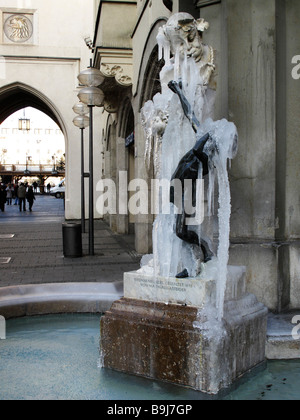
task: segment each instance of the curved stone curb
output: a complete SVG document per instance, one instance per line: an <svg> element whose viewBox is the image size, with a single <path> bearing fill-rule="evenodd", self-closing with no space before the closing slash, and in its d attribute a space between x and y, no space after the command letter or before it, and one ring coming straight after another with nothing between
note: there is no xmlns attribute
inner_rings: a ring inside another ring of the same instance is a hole
<svg viewBox="0 0 300 420"><path fill-rule="evenodd" d="M34 285L30 285L6 287L0 288L0 314L6 319L18 317L40 315L63 313L103 313L110 309L113 302L123 297L123 281L116 283L61 283Z"/></svg>
<svg viewBox="0 0 300 420"><path fill-rule="evenodd" d="M294 317L300 315L300 310L295 312L284 313L278 315L270 313L268 321L268 330L266 348L267 359L272 360L289 360L300 359L300 337L299 333L300 329L299 323L297 317L296 323L293 323Z"/></svg>

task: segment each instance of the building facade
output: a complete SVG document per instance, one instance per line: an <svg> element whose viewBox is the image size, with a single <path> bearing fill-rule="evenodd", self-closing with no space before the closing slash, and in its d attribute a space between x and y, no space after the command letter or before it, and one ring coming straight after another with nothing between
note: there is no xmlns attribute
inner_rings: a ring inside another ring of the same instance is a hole
<svg viewBox="0 0 300 420"><path fill-rule="evenodd" d="M30 162L35 165L44 164L50 165L64 158L65 150L65 145L63 133L54 121L44 114L31 108L27 108L27 115L22 111L17 112L10 117L1 125L0 132L0 139L1 143L0 154L0 163L3 165L26 165L26 157L30 157ZM24 129L17 127L24 121L29 122L29 127Z"/></svg>
<svg viewBox="0 0 300 420"><path fill-rule="evenodd" d="M66 219L80 219L80 131L72 123L75 116L72 107L77 103L78 85L77 74L90 65L91 51L87 46L88 40L93 34L99 0L67 0L63 5L57 0L2 0L0 7L0 20L1 24L0 41L0 123L16 111L29 106L38 109L52 118L58 125L64 136L66 156ZM102 175L100 141L95 143L95 176L99 179ZM100 127L95 126L95 135L100 137Z"/></svg>
<svg viewBox="0 0 300 420"><path fill-rule="evenodd" d="M211 24L205 35L204 42L215 47L217 93L215 109L215 119L226 118L236 124L239 134L239 151L230 170L232 202L230 264L248 266L247 283L249 291L253 293L273 311L300 308L300 247L300 200L299 196L300 146L298 139L300 124L300 55L300 4L298 0L185 0L164 1L160 0L116 1L101 0L99 6L94 41L94 63L106 78L102 87L106 96L105 112L101 116L103 155L103 177L113 179L119 190L120 174L127 174L127 185L133 179L143 179L151 183L144 164L145 142L140 111L144 104L160 91L159 74L163 64L158 58L157 35L160 28L172 14L180 11L190 13L196 18L203 17ZM121 233L135 232L137 251L142 254L151 252L153 215L149 214L105 215L114 231Z"/></svg>

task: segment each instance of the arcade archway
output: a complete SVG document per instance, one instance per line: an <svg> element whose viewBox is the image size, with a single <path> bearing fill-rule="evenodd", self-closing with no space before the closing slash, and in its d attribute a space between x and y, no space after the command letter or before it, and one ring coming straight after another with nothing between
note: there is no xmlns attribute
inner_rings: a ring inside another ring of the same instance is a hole
<svg viewBox="0 0 300 420"><path fill-rule="evenodd" d="M0 171L1 178L3 182L16 182L24 175L31 177L35 177L41 186L41 191L44 191L45 181L51 177L60 177L61 179L65 177L65 170L66 130L62 119L52 102L46 97L38 91L17 81L16 83L0 88L0 113L1 137L2 141L0 151L5 152L1 154ZM39 126L36 124L33 126L25 127L23 131L25 135L20 137L20 127L17 120L12 124L7 122L13 120L15 115L19 114L23 109L25 114L25 109L34 111L39 115L35 118L39 121ZM59 141L61 145L56 152L52 146ZM48 154L51 156L46 157L43 144L47 143ZM49 121L48 126L40 124L43 119ZM10 157L9 162L4 160L5 154ZM24 159L19 157L24 150ZM55 178L51 181L55 185ZM11 151L15 146L15 151ZM41 152L43 155L41 160Z"/></svg>
<svg viewBox="0 0 300 420"><path fill-rule="evenodd" d="M46 114L56 122L62 131L66 139L67 134L63 120L53 103L44 95L40 92L33 88L19 82L17 82L0 88L0 124L12 114L21 109L28 107L32 107L37 109Z"/></svg>

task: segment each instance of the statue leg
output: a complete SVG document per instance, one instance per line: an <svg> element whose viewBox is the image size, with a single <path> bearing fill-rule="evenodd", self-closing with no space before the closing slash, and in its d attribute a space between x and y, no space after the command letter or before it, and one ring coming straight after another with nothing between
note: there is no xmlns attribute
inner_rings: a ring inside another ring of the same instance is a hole
<svg viewBox="0 0 300 420"><path fill-rule="evenodd" d="M214 254L210 248L208 244L205 240L201 238L201 248L203 253L204 259L204 263L210 262L214 255Z"/></svg>
<svg viewBox="0 0 300 420"><path fill-rule="evenodd" d="M185 213L177 215L176 226L176 235L183 241L193 245L197 245L200 246L200 242L197 233L189 230L187 225L186 222L186 214Z"/></svg>
<svg viewBox="0 0 300 420"><path fill-rule="evenodd" d="M186 222L186 213L177 215L176 223L176 233L177 237L186 242L192 245L196 245L200 246L203 253L204 263L206 263L211 260L214 255L210 248L208 244L204 239L200 239L197 233L188 229ZM185 269L175 277L177 278L185 278L189 277L189 272Z"/></svg>

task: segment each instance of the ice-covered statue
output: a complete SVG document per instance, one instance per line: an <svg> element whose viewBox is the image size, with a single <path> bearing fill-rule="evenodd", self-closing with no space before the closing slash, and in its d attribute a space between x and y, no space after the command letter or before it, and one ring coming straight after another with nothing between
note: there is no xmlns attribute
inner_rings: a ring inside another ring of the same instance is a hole
<svg viewBox="0 0 300 420"><path fill-rule="evenodd" d="M172 181L179 179L182 186L186 180L192 180L192 191L191 195L193 208L197 207L197 184L196 182L199 177L206 176L209 172L209 157L205 150L206 143L211 140L209 132L203 136L197 136L200 124L190 106L182 90L182 86L181 82L170 81L169 85L170 89L179 96L183 109L184 113L191 123L197 137L197 141L193 148L185 154L185 155L180 161L172 177ZM213 253L205 239L196 231L190 230L187 221L188 216L185 207L185 189L181 188L182 201L181 206L181 211L176 216L176 234L178 238L192 245L196 245L201 247L203 253L204 263L206 263L212 259ZM173 185L170 190L170 202L175 205L175 189ZM189 271L185 269L175 277L182 278L189 277ZM217 144L211 151L211 153L217 153Z"/></svg>
<svg viewBox="0 0 300 420"><path fill-rule="evenodd" d="M159 185L153 202L164 205L155 207L159 210L153 228L153 255L143 257L140 270L124 274L124 298L117 301L101 320L101 361L105 367L149 378L171 382L211 394L216 394L223 388L230 386L233 381L265 360L265 345L268 311L254 296L246 291L246 267L229 266L229 242L231 203L228 173L228 161L236 156L237 148L237 130L234 124L225 120L213 121L213 112L215 89L214 76L215 68L213 48L203 43L203 33L210 25L203 19L195 20L190 14L180 13L173 16L159 31L158 38L160 57L164 57L165 65L160 74L162 91L144 106L141 113L142 123L145 129L145 163L150 173L156 174L152 184ZM203 218L197 208L202 202Z"/></svg>
<svg viewBox="0 0 300 420"><path fill-rule="evenodd" d="M184 13L179 13L170 18L167 24L162 28L161 28L158 36L158 40L160 47L166 49L167 55L170 50L172 54L175 54L175 63L177 60L177 67L180 56L191 58L197 63L197 66L204 85L209 85L211 82L213 74L215 70L214 55L213 48L203 43L203 32L209 28L209 23L202 18L195 20L191 15ZM169 57L167 57L167 64L169 64Z"/></svg>
<svg viewBox="0 0 300 420"><path fill-rule="evenodd" d="M161 180L179 180L184 184L187 179L192 181L192 203L194 208L197 201L203 200L201 195L197 196L196 180L205 180L205 189L207 193L204 205L205 209L205 218L203 223L192 225L183 205L180 211L171 190L170 205L170 212L166 214L160 213L155 220L153 231L153 261L144 267L145 271L153 270L154 276L183 278L200 276L207 270L215 269L217 280L217 300L221 313L225 294L227 273L231 203L227 166L230 159L234 158L237 151L237 131L235 125L226 120L212 121L216 86L214 79L215 65L213 48L203 43L203 32L209 28L209 24L203 19L196 20L190 14L180 13L172 16L166 24L159 31L157 39L159 47L159 57L164 58L165 64L160 75L162 92L146 103L141 113L146 135L146 150L145 159L147 168L153 162L155 177ZM214 241L210 220L218 204L218 239ZM214 201L216 183L218 187L218 203ZM181 201L184 203L186 192L183 184Z"/></svg>

